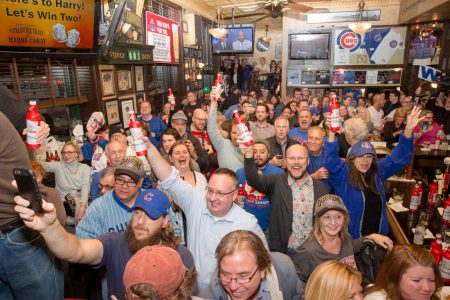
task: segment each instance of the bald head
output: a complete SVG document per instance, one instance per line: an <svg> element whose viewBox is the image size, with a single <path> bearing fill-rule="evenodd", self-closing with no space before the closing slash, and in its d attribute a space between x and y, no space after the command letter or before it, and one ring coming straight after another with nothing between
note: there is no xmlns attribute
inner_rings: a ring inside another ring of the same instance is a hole
<svg viewBox="0 0 450 300"><path fill-rule="evenodd" d="M192 121L193 130L196 131L202 131L206 129L207 116L206 112L202 109L200 108L198 108L194 110Z"/></svg>
<svg viewBox="0 0 450 300"><path fill-rule="evenodd" d="M125 156L126 152L126 147L122 142L118 141L112 141L106 146L105 153L108 159L111 164L111 166L116 167L121 161Z"/></svg>

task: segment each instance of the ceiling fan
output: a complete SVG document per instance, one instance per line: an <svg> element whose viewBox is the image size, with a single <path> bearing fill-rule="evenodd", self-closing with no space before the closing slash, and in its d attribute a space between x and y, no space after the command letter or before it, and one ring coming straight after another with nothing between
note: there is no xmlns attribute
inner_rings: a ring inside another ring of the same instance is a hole
<svg viewBox="0 0 450 300"><path fill-rule="evenodd" d="M235 15L233 10L233 16L228 17L224 17L224 20L249 17L262 16L252 22L256 22L263 19L268 17L277 18L283 15L283 11L287 9L293 10L299 12L304 13L313 9L312 7L299 3L303 0L263 0L265 1L248 2L244 2L221 6L222 9L231 8L237 8L246 13L241 15ZM304 2L310 2L308 1L303 1Z"/></svg>

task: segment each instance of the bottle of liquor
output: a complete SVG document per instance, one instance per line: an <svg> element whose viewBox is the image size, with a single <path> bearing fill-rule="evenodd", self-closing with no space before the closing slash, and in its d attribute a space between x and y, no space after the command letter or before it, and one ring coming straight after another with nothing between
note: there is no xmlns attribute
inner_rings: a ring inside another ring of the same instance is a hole
<svg viewBox="0 0 450 300"><path fill-rule="evenodd" d="M412 213L417 212L418 209L421 203L420 195L419 190L419 186L420 185L416 184L412 194L410 204L409 211Z"/></svg>
<svg viewBox="0 0 450 300"><path fill-rule="evenodd" d="M223 79L223 74L221 73L217 73L214 83L214 86L217 92L217 96L212 100L218 101L220 99L220 95L222 92L224 88Z"/></svg>
<svg viewBox="0 0 450 300"><path fill-rule="evenodd" d="M443 254L442 247L442 243L441 234L436 234L436 237L434 241L432 242L431 247L431 252L433 255L437 265L439 266L439 264L442 258Z"/></svg>
<svg viewBox="0 0 450 300"><path fill-rule="evenodd" d="M174 96L172 91L170 87L168 90L167 97L168 95L168 101L170 104L172 109L174 109L175 105L175 96Z"/></svg>
<svg viewBox="0 0 450 300"><path fill-rule="evenodd" d="M440 270L442 282L446 284L450 284L450 246L443 254L442 259L440 265Z"/></svg>
<svg viewBox="0 0 450 300"><path fill-rule="evenodd" d="M233 110L234 118L234 123L242 138L244 145L249 146L253 145L254 141L253 137L251 133L245 123L245 120L242 118L237 110Z"/></svg>
<svg viewBox="0 0 450 300"><path fill-rule="evenodd" d="M40 122L40 115L39 115L37 106L36 101L31 101L29 102L29 106L28 111L26 115L26 119L27 135L26 141L27 147L32 149L36 149L40 148L41 144L37 141L38 135L38 130Z"/></svg>
<svg viewBox="0 0 450 300"><path fill-rule="evenodd" d="M340 121L339 104L337 100L336 96L333 96L330 107L331 117L331 123L330 130L334 132L338 132L340 128L341 124Z"/></svg>
<svg viewBox="0 0 450 300"><path fill-rule="evenodd" d="M423 246L424 242L424 239L426 228L422 223L420 220L419 221L416 226L415 229L413 240L414 245Z"/></svg>
<svg viewBox="0 0 450 300"><path fill-rule="evenodd" d="M428 197L428 201L427 203L429 207L433 207L436 199L436 195L438 190L438 185L436 180L433 180L433 183L430 185Z"/></svg>
<svg viewBox="0 0 450 300"><path fill-rule="evenodd" d="M55 150L55 154L54 155L55 161L60 161L60 158L57 150Z"/></svg>
<svg viewBox="0 0 450 300"><path fill-rule="evenodd" d="M131 134L133 147L135 151L137 156L146 156L147 154L147 149L145 143L143 139L143 133L142 131L140 122L138 121L134 111L129 111L130 123L129 125Z"/></svg>

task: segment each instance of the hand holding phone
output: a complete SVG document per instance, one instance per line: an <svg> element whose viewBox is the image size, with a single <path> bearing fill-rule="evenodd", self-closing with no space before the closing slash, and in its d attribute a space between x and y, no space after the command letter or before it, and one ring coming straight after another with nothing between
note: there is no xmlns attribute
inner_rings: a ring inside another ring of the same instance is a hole
<svg viewBox="0 0 450 300"><path fill-rule="evenodd" d="M19 195L30 202L30 208L34 211L38 213L44 212L42 205L42 199L41 195L36 178L32 170L19 168L13 168L13 174L16 181L19 192Z"/></svg>

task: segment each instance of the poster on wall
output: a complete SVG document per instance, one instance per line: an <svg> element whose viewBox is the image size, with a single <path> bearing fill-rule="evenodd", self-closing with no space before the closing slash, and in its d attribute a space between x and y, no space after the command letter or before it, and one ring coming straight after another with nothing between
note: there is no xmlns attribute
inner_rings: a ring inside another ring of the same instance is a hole
<svg viewBox="0 0 450 300"><path fill-rule="evenodd" d="M0 27L3 31L0 35L0 46L26 47L55 48L90 49L94 47L94 30L95 0L76 1L50 0L27 0L25 1L3 1L0 10Z"/></svg>
<svg viewBox="0 0 450 300"><path fill-rule="evenodd" d="M405 43L407 27L376 27L362 35L355 33L349 29L335 29L334 34L334 65L374 65L403 64L405 49Z"/></svg>
<svg viewBox="0 0 450 300"><path fill-rule="evenodd" d="M154 62L159 63L179 63L179 28L178 23L146 11L145 27L146 35L146 45L150 45L154 46L153 55Z"/></svg>
<svg viewBox="0 0 450 300"><path fill-rule="evenodd" d="M330 82L330 71L328 70L320 70L316 71L316 84L324 84L328 85Z"/></svg>

